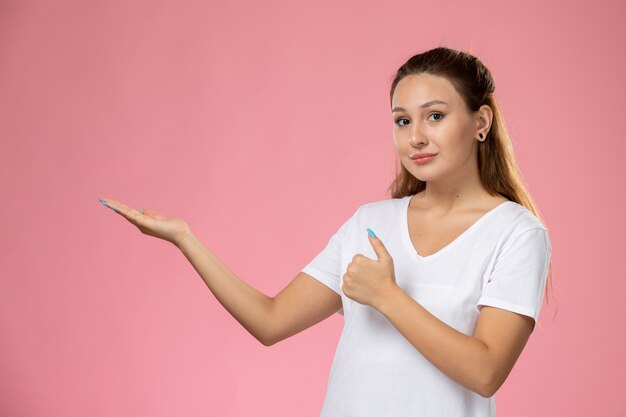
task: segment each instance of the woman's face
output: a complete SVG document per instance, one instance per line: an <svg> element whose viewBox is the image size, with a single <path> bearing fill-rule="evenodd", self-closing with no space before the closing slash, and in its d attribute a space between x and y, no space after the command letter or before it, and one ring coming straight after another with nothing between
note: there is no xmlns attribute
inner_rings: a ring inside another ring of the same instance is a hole
<svg viewBox="0 0 626 417"><path fill-rule="evenodd" d="M477 162L477 143L479 120L474 113L469 112L462 99L453 86L446 78L430 74L407 75L397 85L392 98L393 138L400 161L411 174L422 181L434 181L448 179L452 181L466 179L468 175L478 175ZM437 154L430 159L416 160L410 158L416 154L422 153Z"/></svg>

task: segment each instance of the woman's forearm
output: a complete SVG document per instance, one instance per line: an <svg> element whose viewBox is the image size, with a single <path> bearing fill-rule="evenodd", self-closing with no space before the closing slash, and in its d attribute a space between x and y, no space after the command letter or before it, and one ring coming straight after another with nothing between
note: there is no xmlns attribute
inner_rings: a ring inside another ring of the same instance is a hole
<svg viewBox="0 0 626 417"><path fill-rule="evenodd" d="M491 396L491 364L488 353L488 348L481 341L460 332L443 322L429 312L399 287L395 286L377 309L390 320L390 321L417 350L440 370L453 380L467 388L485 397Z"/></svg>
<svg viewBox="0 0 626 417"><path fill-rule="evenodd" d="M219 302L242 326L264 345L270 345L271 325L271 316L273 299L252 287L238 277L208 249L204 245L191 231L190 231L174 243L190 262Z"/></svg>

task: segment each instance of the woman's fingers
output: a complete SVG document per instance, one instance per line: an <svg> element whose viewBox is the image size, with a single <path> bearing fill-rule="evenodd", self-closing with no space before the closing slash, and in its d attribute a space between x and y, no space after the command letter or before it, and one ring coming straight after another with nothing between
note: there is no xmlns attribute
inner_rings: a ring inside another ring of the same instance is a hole
<svg viewBox="0 0 626 417"><path fill-rule="evenodd" d="M106 199L100 198L102 204L112 209L118 213L137 226L145 226L149 218L140 212L135 209L131 208L116 200L112 199Z"/></svg>
<svg viewBox="0 0 626 417"><path fill-rule="evenodd" d="M142 233L174 243L182 236L189 232L189 227L182 219L174 218L168 218L154 210L146 208L139 211L128 206L113 199L105 199L99 198L100 202L107 207L114 210L138 228Z"/></svg>
<svg viewBox="0 0 626 417"><path fill-rule="evenodd" d="M99 198L99 201L106 207L112 209L117 212L119 213L119 211L115 208L110 205L105 199L101 198Z"/></svg>

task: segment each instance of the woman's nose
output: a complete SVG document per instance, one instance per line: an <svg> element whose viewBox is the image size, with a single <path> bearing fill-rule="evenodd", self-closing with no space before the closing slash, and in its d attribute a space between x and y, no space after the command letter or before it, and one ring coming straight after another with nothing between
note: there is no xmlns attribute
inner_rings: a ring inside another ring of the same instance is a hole
<svg viewBox="0 0 626 417"><path fill-rule="evenodd" d="M427 142L426 136L423 133L420 128L418 124L413 124L410 130L409 135L409 143L413 146L418 146L419 144L423 144Z"/></svg>

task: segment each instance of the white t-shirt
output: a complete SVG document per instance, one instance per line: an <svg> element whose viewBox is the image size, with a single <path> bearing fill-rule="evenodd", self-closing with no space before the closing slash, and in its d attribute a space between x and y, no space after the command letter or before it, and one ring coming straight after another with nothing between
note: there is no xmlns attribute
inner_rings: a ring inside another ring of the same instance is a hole
<svg viewBox="0 0 626 417"><path fill-rule="evenodd" d="M317 279L341 295L343 305L339 313L344 315L344 325L332 365L321 417L495 417L495 396L485 398L455 382L433 365L377 310L349 299L342 292L343 276L354 255L360 253L372 259L378 259L367 237L367 228L371 228L382 241L393 260L397 284L429 312L450 326L467 335L473 335L481 305L493 306L532 317L537 321L542 303L551 251L547 230L535 215L522 205L511 201L504 202L486 213L451 243L430 256L419 256L411 241L407 221L407 211L411 196L368 203L360 206L329 240L326 246L302 271Z"/></svg>

